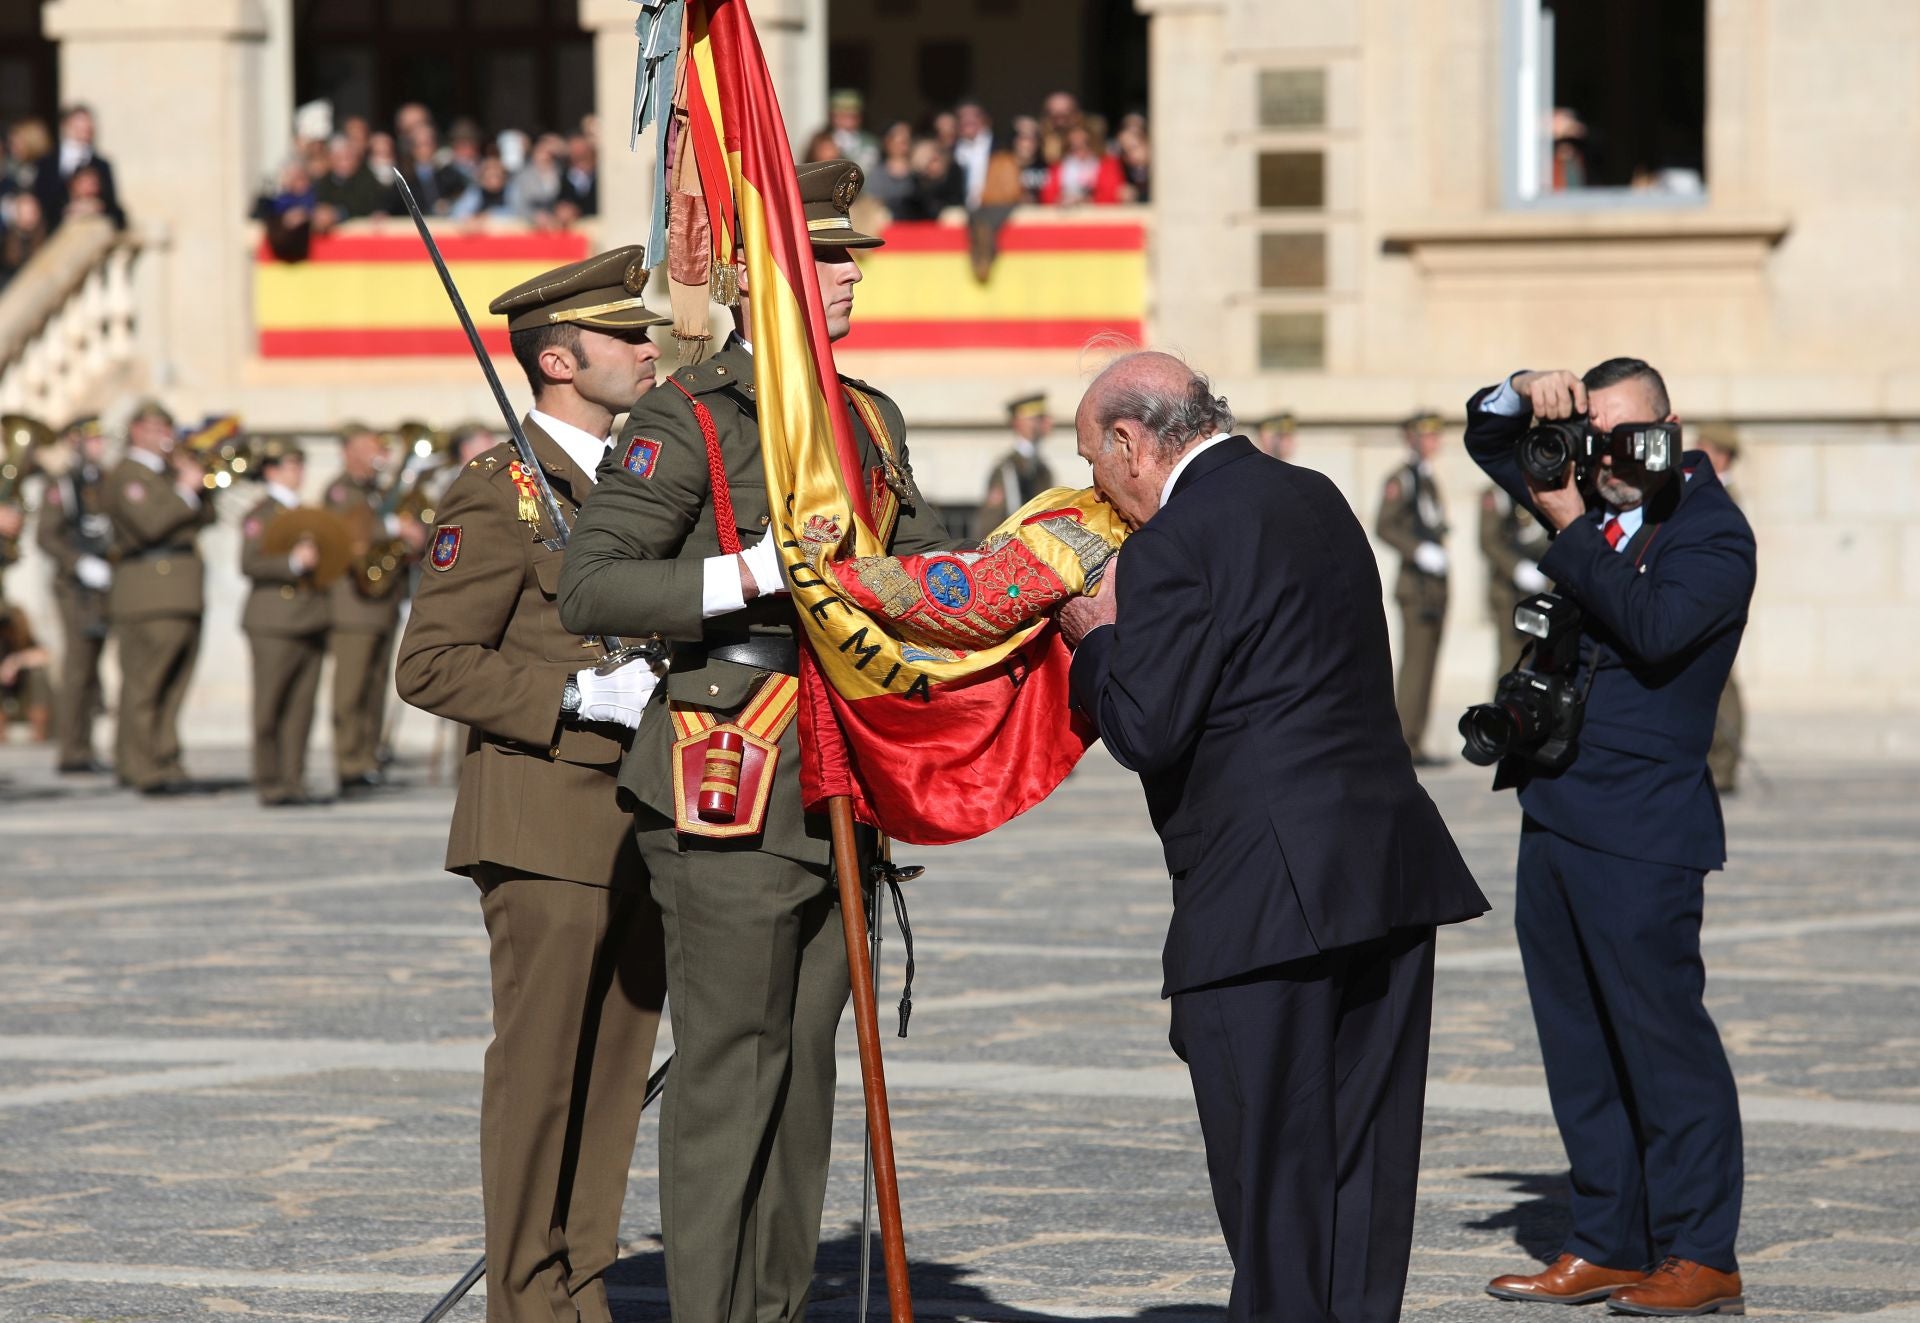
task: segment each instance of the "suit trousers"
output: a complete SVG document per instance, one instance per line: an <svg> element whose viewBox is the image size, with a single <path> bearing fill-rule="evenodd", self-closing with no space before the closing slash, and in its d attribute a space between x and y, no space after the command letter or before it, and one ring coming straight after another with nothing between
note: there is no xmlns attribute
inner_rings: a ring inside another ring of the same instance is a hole
<svg viewBox="0 0 1920 1323"><path fill-rule="evenodd" d="M611 1323L603 1276L618 1256L620 1217L663 999L658 913L643 889L594 886L480 865L474 873L491 947L494 1037L485 1054L481 1118L481 1149L489 1323L575 1323Z"/></svg>
<svg viewBox="0 0 1920 1323"><path fill-rule="evenodd" d="M251 634L249 638L253 658L252 749L253 778L256 793L263 803L278 803L304 794L305 761L322 665L326 651L325 633L294 636Z"/></svg>
<svg viewBox="0 0 1920 1323"><path fill-rule="evenodd" d="M694 844L682 851L675 831L644 809L639 841L663 918L676 1057L663 1101L660 1136L660 1187L668 1292L675 1323L772 1323L803 1319L812 1283L830 1151L835 1082L835 1036L850 990L842 924L830 872L749 848Z"/></svg>
<svg viewBox="0 0 1920 1323"><path fill-rule="evenodd" d="M1411 751L1422 754L1430 714L1432 694L1447 608L1448 580L1424 575L1404 576L1398 596L1402 619L1401 660L1396 686L1396 707L1400 716L1404 738Z"/></svg>
<svg viewBox="0 0 1920 1323"><path fill-rule="evenodd" d="M56 701L55 724L59 764L76 765L91 762L95 757L93 741L94 720L104 705L104 691L100 676L100 663L106 640L104 631L95 627L99 613L82 609L68 592L57 594L62 621L65 646Z"/></svg>
<svg viewBox="0 0 1920 1323"><path fill-rule="evenodd" d="M336 769L341 780L367 775L377 770L382 723L391 682L389 677L396 631L391 627L380 631L333 630L330 643L335 665L332 683L332 716Z"/></svg>
<svg viewBox="0 0 1920 1323"><path fill-rule="evenodd" d="M1294 961L1173 996L1171 1042L1192 1076L1216 1208L1236 1270L1227 1313L1232 1322L1273 1319L1389 1323L1399 1317L1410 1255L1421 1139L1433 982L1434 929L1400 929L1383 939Z"/></svg>
<svg viewBox="0 0 1920 1323"><path fill-rule="evenodd" d="M1515 922L1553 1110L1570 1163L1572 1232L1563 1249L1604 1266L1633 1270L1674 1255L1733 1273L1743 1177L1742 1133L1735 1082L1717 1029L1703 1004L1705 973L1700 951L1704 875L1699 871L1606 855L1559 836L1529 819L1520 838Z"/></svg>
<svg viewBox="0 0 1920 1323"><path fill-rule="evenodd" d="M116 625L122 674L116 731L116 770L121 780L137 789L186 779L179 755L178 719L193 673L200 641L201 619L197 616L170 616L123 621Z"/></svg>

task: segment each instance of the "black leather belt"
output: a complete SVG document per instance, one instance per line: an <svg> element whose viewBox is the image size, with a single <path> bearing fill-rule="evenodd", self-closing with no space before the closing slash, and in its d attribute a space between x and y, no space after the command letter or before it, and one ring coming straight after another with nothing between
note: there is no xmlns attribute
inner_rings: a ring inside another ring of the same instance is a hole
<svg viewBox="0 0 1920 1323"><path fill-rule="evenodd" d="M706 653L707 658L725 661L763 671L794 675L798 675L798 644L794 638L774 635L755 636L747 642L707 648Z"/></svg>

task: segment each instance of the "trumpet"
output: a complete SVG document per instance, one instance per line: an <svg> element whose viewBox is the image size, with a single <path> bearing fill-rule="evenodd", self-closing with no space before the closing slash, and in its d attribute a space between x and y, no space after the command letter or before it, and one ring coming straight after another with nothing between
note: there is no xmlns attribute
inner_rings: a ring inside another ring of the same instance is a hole
<svg viewBox="0 0 1920 1323"><path fill-rule="evenodd" d="M352 568L354 586L363 597L381 601L396 592L405 581L409 549L404 538L383 536L391 516L421 520L431 519L430 477L444 465L451 448L451 435L418 421L404 421L390 434L400 452L391 482L374 517L361 526L365 548Z"/></svg>
<svg viewBox="0 0 1920 1323"><path fill-rule="evenodd" d="M196 427L188 429L182 435L181 444L200 464L203 470L202 485L209 492L227 489L247 474L253 462L251 446L241 430L241 421L236 415L211 415Z"/></svg>
<svg viewBox="0 0 1920 1323"><path fill-rule="evenodd" d="M53 429L36 418L21 414L0 415L0 503L18 503L20 490L26 478L36 471L41 452L53 444L57 438ZM12 563L18 557L18 537L0 540L0 564Z"/></svg>

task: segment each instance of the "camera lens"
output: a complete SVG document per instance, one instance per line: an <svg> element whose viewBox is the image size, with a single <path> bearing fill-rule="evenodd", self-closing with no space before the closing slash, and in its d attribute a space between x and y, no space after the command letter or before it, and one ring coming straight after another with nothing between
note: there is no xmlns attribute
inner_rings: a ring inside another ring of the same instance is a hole
<svg viewBox="0 0 1920 1323"><path fill-rule="evenodd" d="M1464 742L1463 755L1468 762L1481 766L1490 766L1506 756L1514 746L1520 727L1517 713L1507 704L1488 703L1471 706L1461 717L1458 728Z"/></svg>
<svg viewBox="0 0 1920 1323"><path fill-rule="evenodd" d="M1524 435L1516 450L1516 459L1523 471L1535 481L1544 484L1557 484L1574 457L1574 442L1565 424L1547 423L1531 429Z"/></svg>

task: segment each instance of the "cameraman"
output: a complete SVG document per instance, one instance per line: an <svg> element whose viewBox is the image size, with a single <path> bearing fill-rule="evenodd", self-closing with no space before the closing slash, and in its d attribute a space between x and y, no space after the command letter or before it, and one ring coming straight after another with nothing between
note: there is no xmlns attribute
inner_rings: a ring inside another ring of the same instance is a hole
<svg viewBox="0 0 1920 1323"><path fill-rule="evenodd" d="M1470 399L1465 443L1477 464L1555 533L1538 566L1583 612L1574 682L1585 695L1585 717L1571 762L1555 773L1509 755L1495 786L1517 785L1525 815L1519 849L1515 921L1552 1104L1571 1168L1572 1230L1560 1257L1542 1273L1496 1278L1487 1289L1498 1298L1567 1304L1606 1297L1615 1312L1672 1316L1741 1311L1743 1300L1734 1249L1742 1191L1741 1129L1735 1083L1717 1030L1703 1003L1705 977L1699 944L1705 873L1725 863L1724 827L1706 763L1718 702L1741 638L1755 581L1755 543L1748 525L1700 451L1659 472L1632 457L1633 424L1677 423L1660 373L1642 360L1615 357L1585 372L1524 371ZM1515 448L1535 422L1586 417L1591 461L1567 466L1556 483L1541 482L1524 472Z"/></svg>

